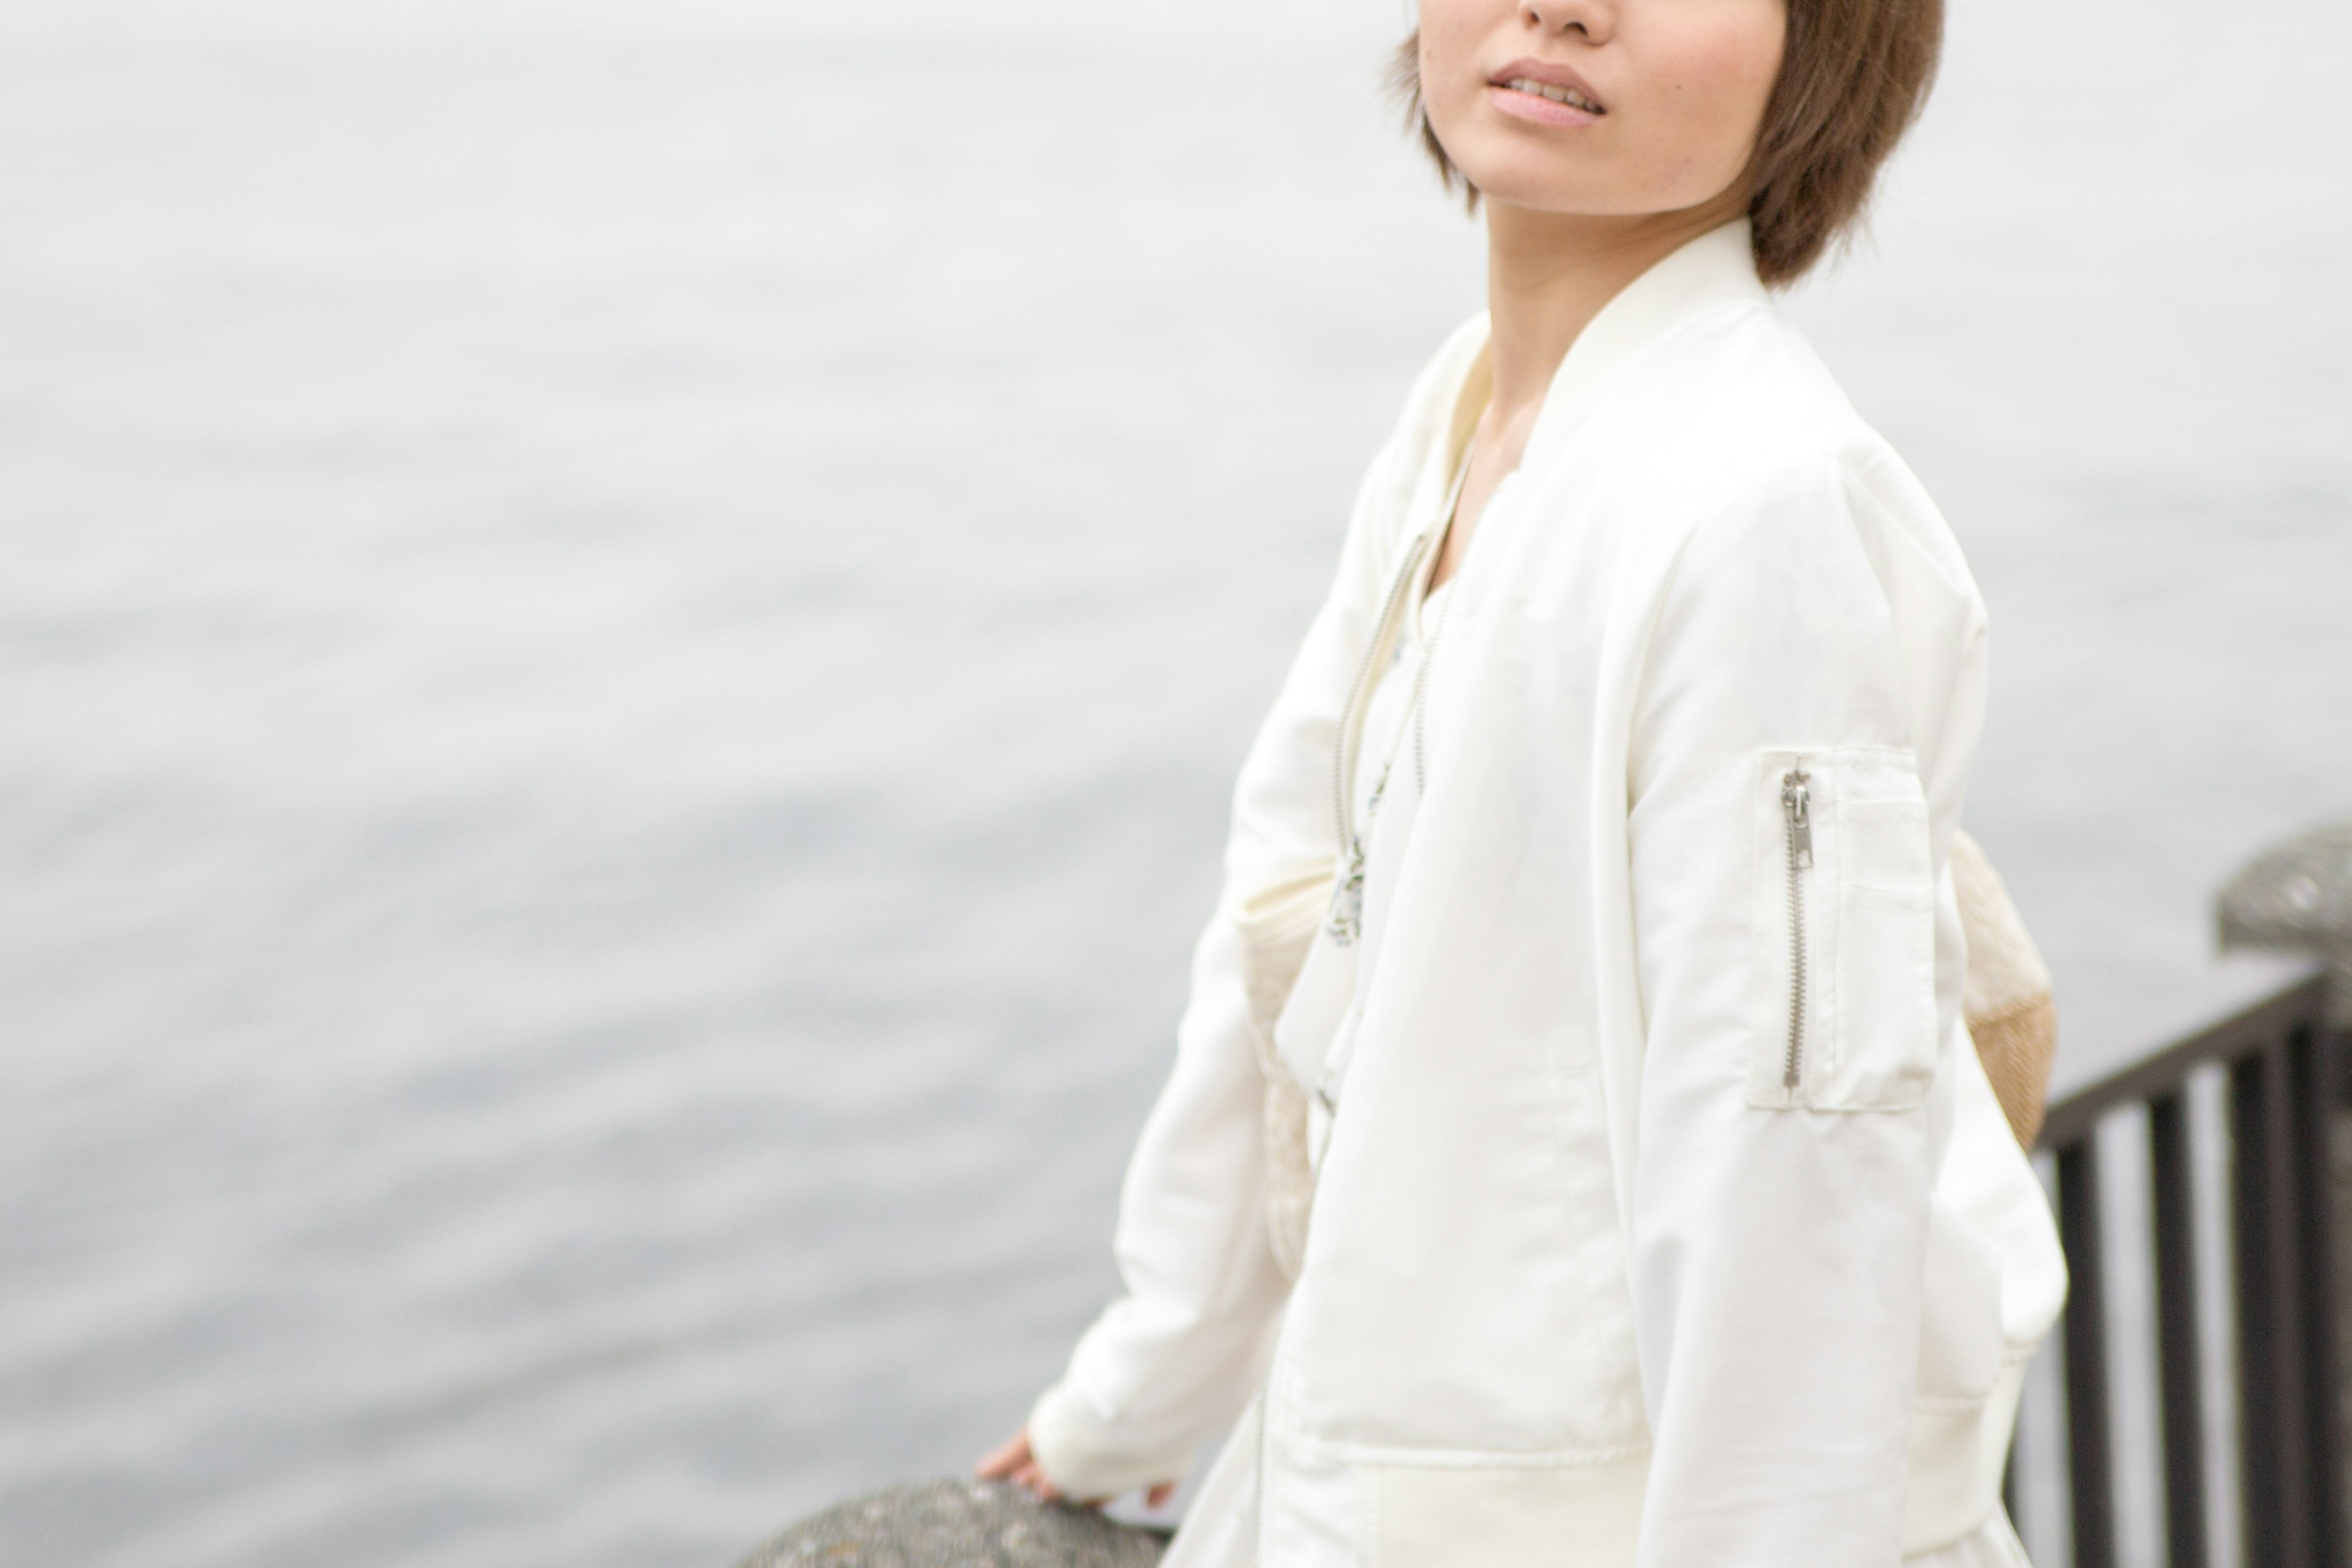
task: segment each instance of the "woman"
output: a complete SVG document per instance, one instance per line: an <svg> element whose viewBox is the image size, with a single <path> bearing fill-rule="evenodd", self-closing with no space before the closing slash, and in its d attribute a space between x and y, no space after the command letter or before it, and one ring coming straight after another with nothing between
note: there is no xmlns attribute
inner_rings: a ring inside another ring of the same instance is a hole
<svg viewBox="0 0 2352 1568"><path fill-rule="evenodd" d="M1426 0L1405 67L1429 149L1486 209L1491 306L1441 348L1362 485L1337 575L1239 779L1222 907L1199 944L1175 1064L1129 1170L1116 1243L1126 1288L984 1473L1081 1500L1172 1481L1202 1439L1233 1430L1170 1552L1169 1564L1581 1565L1989 1568L2023 1563L1999 1491L2023 1365L2062 1305L2065 1277L2046 1203L1979 1065L1960 1014L1965 942L1948 867L1984 695L1985 614L1957 544L1907 469L1853 410L1771 300L1843 233L1927 88L1941 20L1933 0ZM1302 1153L1290 1112L1311 1091Z"/></svg>

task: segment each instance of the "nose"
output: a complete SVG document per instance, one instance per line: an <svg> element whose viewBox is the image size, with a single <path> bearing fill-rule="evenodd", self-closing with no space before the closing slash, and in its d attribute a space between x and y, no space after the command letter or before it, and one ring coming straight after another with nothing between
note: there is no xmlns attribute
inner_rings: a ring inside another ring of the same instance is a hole
<svg viewBox="0 0 2352 1568"><path fill-rule="evenodd" d="M1612 7L1600 0L1522 0L1520 8L1523 26L1549 36L1577 36L1589 44L1604 43L1613 29Z"/></svg>

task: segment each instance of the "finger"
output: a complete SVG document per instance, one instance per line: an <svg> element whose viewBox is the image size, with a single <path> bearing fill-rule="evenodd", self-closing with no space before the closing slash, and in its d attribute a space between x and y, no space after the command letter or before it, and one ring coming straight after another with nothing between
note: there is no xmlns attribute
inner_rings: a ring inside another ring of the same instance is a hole
<svg viewBox="0 0 2352 1568"><path fill-rule="evenodd" d="M1050 1502L1060 1500L1062 1495L1039 1465L1031 1460L1013 1472L1012 1479L1030 1490L1042 1500Z"/></svg>
<svg viewBox="0 0 2352 1568"><path fill-rule="evenodd" d="M1003 1443L982 1458L975 1465L976 1473L985 1479L1005 1479L1018 1467L1032 1462L1025 1427L1015 1433Z"/></svg>

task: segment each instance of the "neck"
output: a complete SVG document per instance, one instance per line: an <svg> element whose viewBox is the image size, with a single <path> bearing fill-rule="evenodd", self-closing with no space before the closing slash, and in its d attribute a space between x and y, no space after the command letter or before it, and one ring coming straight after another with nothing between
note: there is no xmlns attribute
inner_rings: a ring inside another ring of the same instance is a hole
<svg viewBox="0 0 2352 1568"><path fill-rule="evenodd" d="M1738 216L1745 203L1728 191L1726 197L1673 213L1606 217L1546 213L1490 202L1486 205L1489 242L1489 301L1493 390L1487 414L1499 428L1520 426L1532 419L1569 349L1604 306L1635 279L1681 246Z"/></svg>

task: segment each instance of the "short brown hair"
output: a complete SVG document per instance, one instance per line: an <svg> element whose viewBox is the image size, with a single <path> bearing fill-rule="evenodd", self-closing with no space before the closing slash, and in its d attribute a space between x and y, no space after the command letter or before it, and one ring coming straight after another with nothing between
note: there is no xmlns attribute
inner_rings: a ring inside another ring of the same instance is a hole
<svg viewBox="0 0 2352 1568"><path fill-rule="evenodd" d="M1761 280L1777 288L1795 281L1854 225L1866 205L1878 170L1923 108L1935 75L1942 39L1943 0L1790 0L1783 59L1748 170L1754 258ZM1421 98L1418 31L1396 51L1388 80L1448 190L1461 188L1473 208L1479 198L1440 144Z"/></svg>

